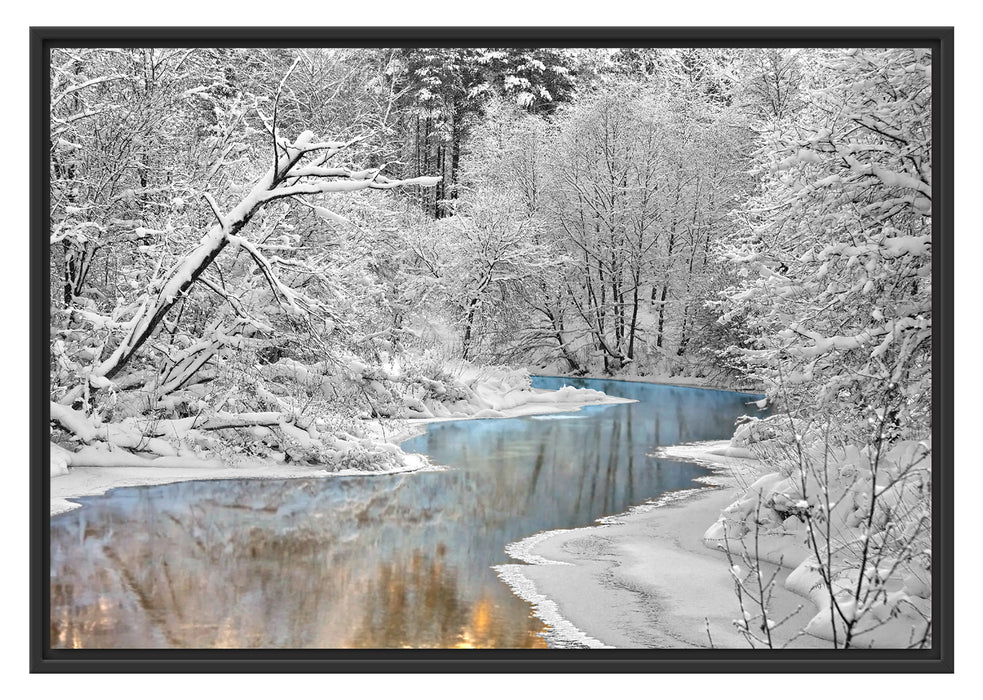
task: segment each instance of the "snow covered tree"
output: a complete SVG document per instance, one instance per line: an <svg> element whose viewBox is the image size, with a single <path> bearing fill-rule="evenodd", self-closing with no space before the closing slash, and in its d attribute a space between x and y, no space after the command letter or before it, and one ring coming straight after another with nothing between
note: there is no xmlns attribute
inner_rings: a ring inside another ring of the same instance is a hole
<svg viewBox="0 0 983 700"><path fill-rule="evenodd" d="M570 60L569 52L556 49L496 48L414 48L402 50L390 69L395 75L401 103L406 111L404 128L415 165L414 173L433 172L443 175L445 181L435 189L435 200L425 205L437 218L450 214L452 200L456 199L461 156L471 130L481 119L486 102L497 95L503 95L531 113L548 113L571 95L573 84L568 64Z"/></svg>
<svg viewBox="0 0 983 700"><path fill-rule="evenodd" d="M856 438L865 434L868 418L883 414L893 435L922 438L930 426L931 346L931 70L929 52L899 49L822 54L817 87L806 94L807 105L795 120L776 119L762 135L765 144L758 156L763 180L761 193L743 209L746 224L727 255L746 280L728 294L728 315L748 313L760 342L746 357L777 400L780 392L790 397L789 410L840 416Z"/></svg>
<svg viewBox="0 0 983 700"><path fill-rule="evenodd" d="M521 201L497 191L483 190L469 193L460 201L454 216L427 223L410 233L408 244L415 252L413 262L427 295L439 301L436 311L447 313L458 332L460 355L465 360L479 358L486 362L500 360L516 340L514 335L527 325L523 317L530 312L525 302L543 280L558 272L561 261L542 239L538 221L523 211Z"/></svg>
<svg viewBox="0 0 983 700"><path fill-rule="evenodd" d="M283 88L301 57L288 66L270 100L242 90L218 60L216 74L202 69L195 78L163 84L165 57L179 65L192 54L106 52L95 57L68 58L104 75L105 65L123 59L131 74L117 82L151 95L161 83L167 99L126 100L111 94L104 109L83 108L106 119L105 128L71 132L79 141L70 148L56 141L52 168L64 178L65 198L84 196L87 206L53 206L52 243L78 239L91 229L97 233L108 285L74 285L65 311L56 316L52 350L52 420L72 440L175 457L218 445L201 431L255 429L261 439L272 427L303 450L320 450L317 426L290 392L337 394L338 354L329 347L354 300L377 293L357 270L365 263L329 250L313 255L308 240L336 227L354 227L349 220L325 207L326 197L415 185L432 187L440 178L389 179L379 167L361 169L333 162L365 139L318 140L307 130L293 140L281 136L278 117ZM153 162L143 155L157 151L128 130L135 114L145 121L162 120L146 130L156 141L173 140ZM103 130L122 137L127 159L117 165L99 152ZM68 86L55 81L55 89L68 96L111 81L104 79L81 80L70 74ZM103 189L120 194L100 200L100 190L78 194L79 185L104 182ZM279 394L269 388L288 365L292 383ZM106 458L96 450L67 457L77 464ZM54 113L54 129L80 121ZM267 369L251 375L241 363L251 360ZM135 169L141 187L122 187ZM132 245L133 253L118 254L110 246ZM302 364L287 348L306 348ZM241 395L244 382L252 390Z"/></svg>
<svg viewBox="0 0 983 700"><path fill-rule="evenodd" d="M109 262L117 249L133 250L152 236L150 221L160 220L159 209L182 194L179 174L188 164L183 155L189 152L187 135L177 125L185 123L194 107L181 94L211 76L206 63L191 50L127 50L63 49L52 52L51 141L52 224L60 257L62 269L51 280L61 280L61 300L67 306L89 286L91 276L99 270L106 279L110 275Z"/></svg>
<svg viewBox="0 0 983 700"><path fill-rule="evenodd" d="M743 280L726 293L724 320L742 319L754 346L736 350L750 372L764 382L775 409L772 417L740 431L778 469L750 487L745 498L727 510L714 536L767 538L777 547L766 559L799 566L786 585L814 599L821 611L806 630L830 639L835 646L925 646L931 639L932 152L931 52L923 49L867 49L812 52L799 111L771 110L757 158L762 189L740 212L744 225L735 235L726 257Z"/></svg>
<svg viewBox="0 0 983 700"><path fill-rule="evenodd" d="M695 91L675 95L660 88L621 80L581 97L577 104L559 116L557 138L551 154L550 208L571 259L576 260L577 273L568 280L568 296L579 317L578 324L605 371L619 371L632 362L648 371L687 351L695 329L689 315L698 313L702 284L692 282L707 271L711 241L728 225L724 215L742 184L736 165L745 130L733 114L703 98ZM671 333L674 352L669 351Z"/></svg>
<svg viewBox="0 0 983 700"><path fill-rule="evenodd" d="M765 49L761 50L746 50L738 53L738 59L733 69L736 80L735 91L739 102L757 118L765 120L779 120L786 119L803 105L801 91L803 80L802 51L797 49Z"/></svg>

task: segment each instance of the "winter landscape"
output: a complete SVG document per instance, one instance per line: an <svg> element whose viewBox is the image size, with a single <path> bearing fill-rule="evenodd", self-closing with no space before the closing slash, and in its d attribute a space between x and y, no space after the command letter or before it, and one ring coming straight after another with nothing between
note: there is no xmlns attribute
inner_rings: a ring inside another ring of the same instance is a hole
<svg viewBox="0 0 983 700"><path fill-rule="evenodd" d="M923 649L932 647L932 55L929 49L493 48L316 49L56 48L50 55L50 644L52 648L448 648Z"/></svg>

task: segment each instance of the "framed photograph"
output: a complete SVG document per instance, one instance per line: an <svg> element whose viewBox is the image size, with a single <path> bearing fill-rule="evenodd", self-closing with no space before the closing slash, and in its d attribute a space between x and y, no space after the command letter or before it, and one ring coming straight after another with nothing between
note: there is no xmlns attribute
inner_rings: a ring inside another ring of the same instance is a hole
<svg viewBox="0 0 983 700"><path fill-rule="evenodd" d="M31 29L32 672L952 672L953 631L952 294L953 28L864 28L88 28Z"/></svg>

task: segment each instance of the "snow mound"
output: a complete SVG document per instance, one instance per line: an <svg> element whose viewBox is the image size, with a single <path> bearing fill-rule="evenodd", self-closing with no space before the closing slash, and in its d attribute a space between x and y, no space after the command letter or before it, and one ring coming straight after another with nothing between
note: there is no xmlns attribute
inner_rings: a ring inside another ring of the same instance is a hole
<svg viewBox="0 0 983 700"><path fill-rule="evenodd" d="M931 515L925 494L930 492L930 444L906 440L883 452L851 446L817 455L806 452L798 465L762 475L745 489L739 499L730 504L704 534L704 544L746 560L751 552L758 560L793 569L784 582L785 588L813 602L818 612L803 629L808 634L842 644L849 633L854 647L907 648L930 633L931 605Z"/></svg>

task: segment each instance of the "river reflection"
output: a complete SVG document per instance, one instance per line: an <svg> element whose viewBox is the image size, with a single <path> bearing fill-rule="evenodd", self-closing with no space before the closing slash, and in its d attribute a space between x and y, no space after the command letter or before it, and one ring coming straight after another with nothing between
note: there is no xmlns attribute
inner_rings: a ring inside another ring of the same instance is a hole
<svg viewBox="0 0 983 700"><path fill-rule="evenodd" d="M433 462L455 466L452 470L392 476L193 482L115 490L106 496L83 499L85 507L51 519L51 645L65 648L250 647L313 648L485 647L508 648L544 647L543 626L489 567L506 562L505 544L543 530L581 526L674 489L689 488L702 469L647 456L656 445L727 437L753 395L621 382L535 378L535 386L550 389L573 383L641 401L635 404L588 407L579 413L433 424L424 435L404 443L404 450L428 453Z"/></svg>

